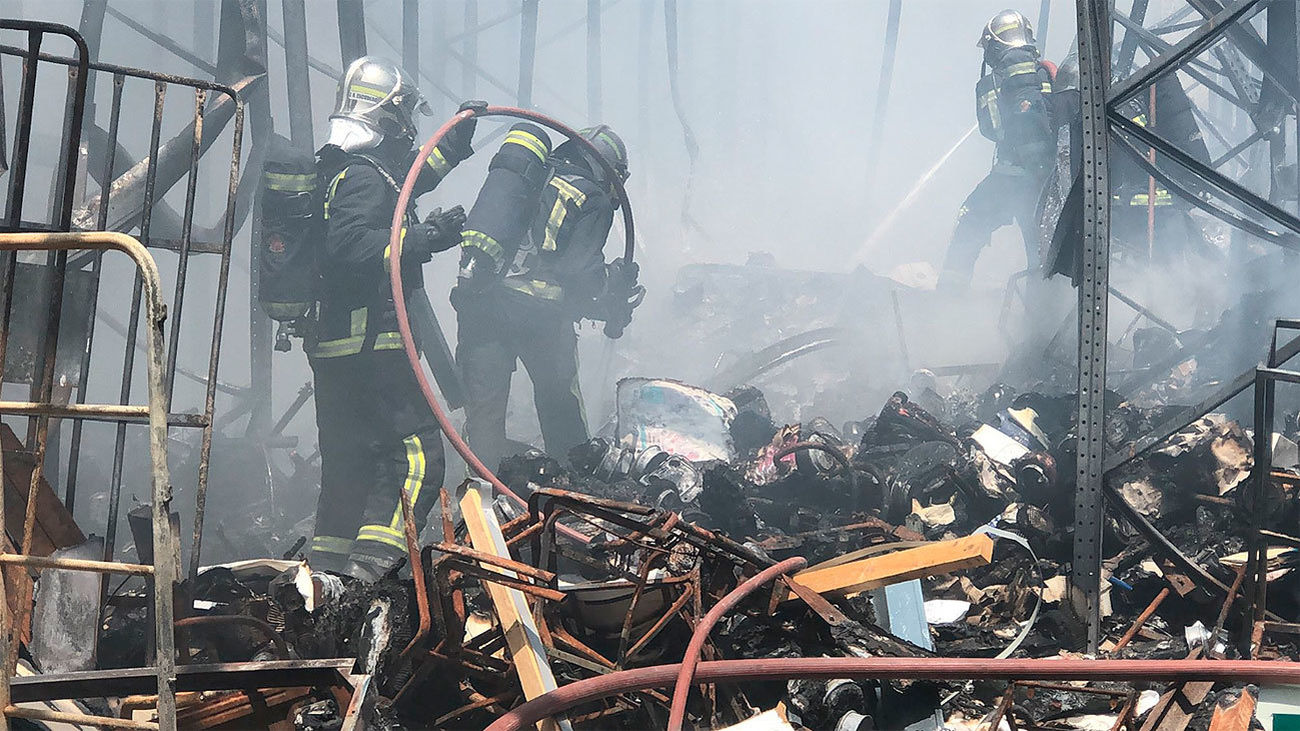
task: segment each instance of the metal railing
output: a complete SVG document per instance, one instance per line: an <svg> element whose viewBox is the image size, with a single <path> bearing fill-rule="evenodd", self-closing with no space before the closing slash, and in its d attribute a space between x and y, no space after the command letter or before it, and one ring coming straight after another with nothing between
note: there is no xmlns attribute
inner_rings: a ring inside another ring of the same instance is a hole
<svg viewBox="0 0 1300 731"><path fill-rule="evenodd" d="M175 684L176 674L173 623L173 592L179 573L179 539L169 519L172 494L167 462L168 396L165 374L164 325L167 316L157 264L142 243L129 235L113 232L0 234L0 251L16 254L20 250L55 252L65 256L69 250L119 251L128 255L137 267L145 314L148 402L147 406L78 405L83 415L114 421L147 413L151 466L153 546L154 566L28 556L35 528L37 488L42 478L49 419L66 413L46 400L29 402L0 401L0 414L31 415L37 422L36 455L27 496L22 543L17 553L0 553L0 564L36 569L45 568L152 576L155 655L152 670L157 678L158 724L131 723L130 728L176 729ZM10 680L16 669L20 633L14 629L4 582L0 580L0 635L6 639L5 664L0 679L0 726L7 729L9 716L91 724L106 727L123 727L121 718L77 717L35 709L18 709L10 704ZM5 526L4 501L0 499L0 526ZM0 449L0 475L3 471L3 453Z"/></svg>
<svg viewBox="0 0 1300 731"><path fill-rule="evenodd" d="M201 413L167 414L169 425L201 429L195 496L196 503L190 573L194 575L199 564L212 443L218 368L234 233L238 225L237 204L245 110L237 92L253 81L248 78L232 86L123 66L87 61L85 41L74 30L54 24L4 19L0 28L28 32L26 49L0 44L0 57L11 54L24 60L5 219L0 230L15 231L117 230L136 231L142 246L175 250L177 258L170 308L171 325L163 372L169 404L178 373L204 386ZM84 420L116 422L104 555L105 562L114 559L122 485L124 481L127 425L146 420L144 408L129 406L135 366L143 282L137 277L131 296L130 315L124 327L119 404L112 412L84 408L99 309L102 252L90 252L69 262L66 252L52 254L46 266L52 271L47 323L40 336L47 345L34 370L31 401L49 416L72 420L63 500L71 512L76 503ZM58 176L57 212L49 223L21 219L38 64L67 65L70 79ZM190 256L215 252L221 259L216 279L206 373L192 374L178 368L179 345ZM78 348L79 363L71 382L76 385L76 403L54 404L44 382L55 373L55 345L59 339L59 312L65 278L71 270L89 277L88 328ZM209 232L220 241L195 241L194 222L202 158L228 123L234 122L223 218ZM84 171L100 183L99 193L74 209L82 120L88 108L93 127L95 105L86 103L88 81L96 74L111 74L112 92L103 140L93 139L102 159L88 158ZM125 149L119 142L124 88L130 79L153 85L153 109L147 157L136 161L118 159ZM163 111L168 89L179 86L193 91L193 109L188 126L168 143L162 140ZM6 261L0 331L10 333L17 257L9 252ZM43 33L55 33L72 38L80 51L76 60L40 52ZM170 218L179 218L179 235L167 241L151 235L157 206ZM167 210L160 198L184 181L184 208L179 217ZM22 404L10 404L12 414L32 415ZM29 421L28 448L35 446L34 422ZM5 339L0 342L0 373L4 373ZM115 166L130 166L115 178Z"/></svg>

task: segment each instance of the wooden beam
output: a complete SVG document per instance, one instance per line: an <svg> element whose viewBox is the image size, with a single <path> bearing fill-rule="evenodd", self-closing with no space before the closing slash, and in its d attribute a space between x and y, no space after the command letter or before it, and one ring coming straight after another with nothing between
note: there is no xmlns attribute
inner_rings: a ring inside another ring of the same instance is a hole
<svg viewBox="0 0 1300 731"><path fill-rule="evenodd" d="M518 676L525 698L529 700L556 689L557 684L546 658L547 653L525 595L521 591L503 586L495 582L484 582L494 607L504 635L514 668ZM508 559L510 555L493 508L490 485L474 481L459 502L473 549ZM547 719L536 724L541 731L573 731L567 720ZM517 578L513 572L501 571Z"/></svg>
<svg viewBox="0 0 1300 731"><path fill-rule="evenodd" d="M991 562L994 542L987 534L977 534L957 539L942 541L837 565L818 565L799 572L795 577L799 583L821 594L847 595L919 578L949 573L967 568L986 565ZM797 598L792 594L787 594L786 600Z"/></svg>
<svg viewBox="0 0 1300 731"><path fill-rule="evenodd" d="M1252 686L1248 686L1235 696L1229 695L1220 698L1217 702L1208 731L1248 731L1254 718L1258 697L1258 691Z"/></svg>

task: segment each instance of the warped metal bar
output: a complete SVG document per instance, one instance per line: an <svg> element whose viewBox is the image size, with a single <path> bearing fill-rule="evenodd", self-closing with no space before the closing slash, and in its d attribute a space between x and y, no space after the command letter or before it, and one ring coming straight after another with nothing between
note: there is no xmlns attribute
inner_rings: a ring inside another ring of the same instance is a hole
<svg viewBox="0 0 1300 731"><path fill-rule="evenodd" d="M1115 65L1115 75L1121 79L1129 75L1133 65L1138 44L1139 33L1132 27L1126 24L1126 28ZM1140 27L1145 23L1146 14L1149 6L1149 0L1134 0L1127 17L1128 20ZM1117 20L1121 20L1121 15L1117 10L1114 14Z"/></svg>
<svg viewBox="0 0 1300 731"><path fill-rule="evenodd" d="M1167 71L1178 66L1186 60L1199 54L1218 40L1226 28L1231 27L1247 13L1259 4L1260 0L1238 0L1235 4L1214 15L1206 23L1150 62L1140 71L1114 85L1110 91L1109 100L1112 105L1127 98L1135 91L1152 82Z"/></svg>
<svg viewBox="0 0 1300 731"><path fill-rule="evenodd" d="M1226 193L1233 198L1273 220L1296 234L1300 234L1300 219L1247 189L1243 186L1198 160L1176 146L1130 120L1112 108L1107 114L1112 125L1118 130L1135 137L1143 144L1154 149Z"/></svg>
<svg viewBox="0 0 1300 731"><path fill-rule="evenodd" d="M106 12L132 30L200 71L215 76L216 72L216 66L187 50L163 34L153 31L146 26L120 11L111 7L107 7Z"/></svg>
<svg viewBox="0 0 1300 731"><path fill-rule="evenodd" d="M173 610L173 591L177 577L179 545L168 518L172 496L167 461L167 440L164 338L166 307L162 298L160 277L154 260L140 241L124 234L109 232L89 233L19 233L0 236L0 251L37 250L66 252L71 249L114 249L127 254L135 262L145 301L148 379L148 414L151 463L153 538L154 556L159 558L153 567L156 658L154 667L148 670L154 678L159 696L158 711L160 728L170 731L176 729L175 685L175 650L172 630ZM7 604L0 600L0 613L3 617L3 634L9 634L10 620ZM9 701L10 661L2 673L3 695ZM14 635L9 644L9 661L16 659L17 641ZM107 405L100 407L81 407L112 410L121 406ZM41 462L39 453L34 474L39 472ZM3 501L0 501L0 525L3 521ZM35 490L30 490L28 500L34 502Z"/></svg>
<svg viewBox="0 0 1300 731"><path fill-rule="evenodd" d="M101 180L105 181L100 212L98 230L106 230L111 183L117 153L123 90L125 78L121 73L114 73L112 80L113 88L107 144L104 156L104 166ZM97 254L92 263L91 308L85 346L82 353L76 399L77 404L85 403L97 317L98 302L102 273L102 254ZM70 514L74 513L76 489L80 463L80 450L84 426L83 421L74 421L72 429L64 502Z"/></svg>
<svg viewBox="0 0 1300 731"><path fill-rule="evenodd" d="M210 356L206 381L204 414L208 419L201 436L200 457L197 477L194 530L191 548L189 574L191 578L197 576L201 555L203 521L209 477L209 467L213 436L216 392L219 386L218 377L219 359L228 289L224 284L228 282L237 214L237 197L240 178L241 154L246 111L241 103L236 112L233 134L233 145L224 219L223 244L218 280L223 286L218 287L213 312L213 323Z"/></svg>
<svg viewBox="0 0 1300 731"><path fill-rule="evenodd" d="M1255 378L1255 370L1253 367L1235 378L1198 403L1188 407L1171 416L1142 437L1112 454L1106 461L1105 472L1109 473L1133 460L1143 456L1166 439L1175 434L1203 415L1220 406L1251 387ZM1281 364L1300 354L1300 337L1277 350L1277 363Z"/></svg>

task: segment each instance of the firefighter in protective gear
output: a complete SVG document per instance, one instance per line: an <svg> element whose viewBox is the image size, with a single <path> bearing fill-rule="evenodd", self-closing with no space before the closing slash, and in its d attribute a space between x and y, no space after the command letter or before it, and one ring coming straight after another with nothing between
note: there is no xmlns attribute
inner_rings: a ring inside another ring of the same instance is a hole
<svg viewBox="0 0 1300 731"><path fill-rule="evenodd" d="M1126 147L1115 145L1121 148L1111 155L1110 165L1112 230L1119 244L1164 263L1170 263L1189 253L1202 253L1218 258L1217 248L1209 242L1203 229L1190 214L1191 204L1174 196L1159 180L1154 180ZM1138 125L1148 129L1204 164L1210 164L1210 155L1194 113L1193 105L1177 74L1167 74L1154 83L1154 108L1152 104L1152 87L1147 87L1117 105L1120 112Z"/></svg>
<svg viewBox="0 0 1300 731"><path fill-rule="evenodd" d="M410 497L417 522L422 524L444 475L444 454L440 430L418 387L404 354L389 284L389 267L399 266L407 295L422 289L421 265L435 253L459 244L464 215L460 206L419 219L413 208L406 212L401 261L394 263L389 251L390 225L402 181L414 159L415 115L428 110L414 84L395 64L372 56L353 61L341 81L326 144L318 153L318 174L326 183L323 204L325 238L317 254L320 283L315 332L305 345L314 374L316 411L322 467L322 484L310 557L313 567L373 582L405 554L401 494L404 489ZM413 191L417 196L434 188L452 168L471 154L472 120L461 125L427 157Z"/></svg>
<svg viewBox="0 0 1300 731"><path fill-rule="evenodd" d="M1021 230L1029 267L1036 270L1039 258L1036 208L1043 183L1055 159L1057 135L1051 112L1052 77L1049 68L1040 61L1031 24L1021 13L1008 9L994 16L985 27L978 44L984 50L981 77L976 85L976 111L981 133L996 144L993 168L962 204L940 277L940 287L968 287L974 267L981 251L988 246L994 231L1015 221Z"/></svg>
<svg viewBox="0 0 1300 731"><path fill-rule="evenodd" d="M617 261L607 265L602 253L618 203L604 168L577 144L569 140L551 152L550 139L542 129L522 123L508 133L469 216L463 236L461 274L451 297L458 314L457 358L466 390L466 437L477 455L493 470L508 453L505 427L511 375L521 360L533 384L535 405L547 453L564 460L571 448L589 439L578 381L576 322L585 317L624 325L641 294L635 264ZM621 179L627 178L627 148L617 135L604 125L580 131Z"/></svg>

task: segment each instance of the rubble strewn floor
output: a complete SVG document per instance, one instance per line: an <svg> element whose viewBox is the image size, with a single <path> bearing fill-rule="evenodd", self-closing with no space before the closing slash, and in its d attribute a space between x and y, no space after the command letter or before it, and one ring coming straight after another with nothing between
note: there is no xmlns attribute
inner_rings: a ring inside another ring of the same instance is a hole
<svg viewBox="0 0 1300 731"><path fill-rule="evenodd" d="M534 669L561 685L623 669L680 661L699 618L746 577L789 557L804 557L809 567L744 599L708 636L705 658L1079 656L1087 643L1085 625L1071 612L1068 583L1072 548L1073 400L994 386L981 393L894 393L876 414L837 427L821 418L790 426L773 423L761 390L748 386L718 395L675 382L641 379L620 388L620 421L612 434L555 457L532 451L504 461L499 477L530 504L526 511L499 498L486 524L465 499L474 483L444 493L422 558L426 603L405 565L372 586L318 572L297 560L248 562L207 570L185 589L203 615L244 615L258 626L197 627L186 635L190 662L234 662L273 658L357 658L354 672L370 676L366 711L376 728L483 728L521 700L521 681ZM1245 598L1224 601L1244 567L1252 435L1224 416L1211 414L1121 469L1109 482L1126 507L1108 511L1103 568L1102 654L1118 658L1241 657ZM688 719L698 728L721 728L775 707L788 725L812 729L949 728L1135 728L1152 714L1168 713L1161 684L1003 682L975 678L967 682L794 680L720 684L690 698ZM1300 657L1290 619L1300 610L1300 588L1293 576L1298 475L1277 469L1264 500L1263 527L1273 534L1267 602L1276 622L1255 654L1284 660ZM670 694L651 690L588 703L568 715L576 728L659 728L665 723ZM140 592L116 596L99 652L100 666L140 665L149 624ZM339 729L344 711L335 692L319 687L292 702L295 729ZM1204 696L1189 713L1159 728L1208 728L1215 706L1240 702L1240 687L1191 688ZM1113 404L1118 441L1164 416L1163 409ZM532 610L503 624L501 602L514 596ZM529 656L516 633L535 632L545 657ZM657 388L670 396L649 399L670 413L628 407ZM507 556L474 533L496 525Z"/></svg>

